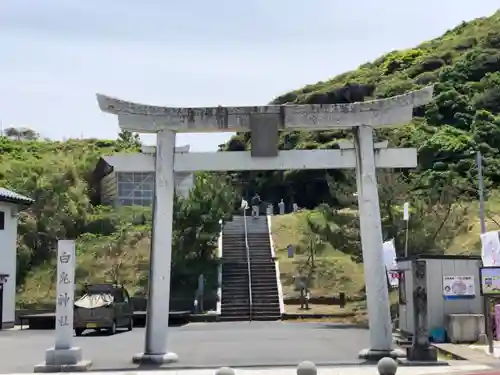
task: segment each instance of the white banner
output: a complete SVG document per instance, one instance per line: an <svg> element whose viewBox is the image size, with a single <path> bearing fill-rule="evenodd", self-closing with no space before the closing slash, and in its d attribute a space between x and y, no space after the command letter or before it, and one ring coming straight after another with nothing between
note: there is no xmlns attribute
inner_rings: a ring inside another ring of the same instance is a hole
<svg viewBox="0 0 500 375"><path fill-rule="evenodd" d="M494 266L498 266L500 258L500 246L499 231L491 231L480 235L482 247L481 258L482 256L483 265L487 267Z"/></svg>
<svg viewBox="0 0 500 375"><path fill-rule="evenodd" d="M404 203L403 216L403 220L408 221L409 221L409 203L407 202Z"/></svg>
<svg viewBox="0 0 500 375"><path fill-rule="evenodd" d="M396 260L396 251L393 239L383 243L383 251L384 263L386 268L387 274L391 287L395 288L399 286L399 282L398 273L394 271L398 268Z"/></svg>

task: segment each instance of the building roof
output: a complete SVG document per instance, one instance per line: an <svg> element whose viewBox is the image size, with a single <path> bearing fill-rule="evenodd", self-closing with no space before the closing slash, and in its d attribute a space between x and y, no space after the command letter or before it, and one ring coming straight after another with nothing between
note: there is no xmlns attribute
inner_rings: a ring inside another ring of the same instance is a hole
<svg viewBox="0 0 500 375"><path fill-rule="evenodd" d="M35 202L34 201L34 200L25 196L19 194L7 189L0 187L0 202L5 202L19 204L29 205Z"/></svg>
<svg viewBox="0 0 500 375"><path fill-rule="evenodd" d="M112 171L119 172L155 172L155 160L154 158L155 146L144 146L142 152L128 153L118 153L108 156L102 156L100 160L105 162L109 168L103 168L107 171L101 175L106 175ZM178 147L174 148L176 153L182 153L189 152L189 145ZM98 164L97 169L100 168Z"/></svg>
<svg viewBox="0 0 500 375"><path fill-rule="evenodd" d="M116 172L154 172L155 168L154 158L151 154L135 153L119 153L109 156L103 156L102 159Z"/></svg>

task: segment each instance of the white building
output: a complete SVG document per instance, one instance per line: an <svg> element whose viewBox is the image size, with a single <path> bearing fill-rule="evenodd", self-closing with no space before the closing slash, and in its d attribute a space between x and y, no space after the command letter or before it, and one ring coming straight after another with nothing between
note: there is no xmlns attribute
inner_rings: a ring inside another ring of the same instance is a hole
<svg viewBox="0 0 500 375"><path fill-rule="evenodd" d="M3 296L0 307L1 321L1 328L13 328L15 319L16 283L16 265L17 243L17 224L18 226L17 216L18 212L33 203L33 200L29 198L0 187L0 242L1 246L0 251L0 280L3 284L3 291L0 292Z"/></svg>
<svg viewBox="0 0 500 375"><path fill-rule="evenodd" d="M95 188L99 194L101 204L109 204L115 206L124 206L137 205L148 206L152 205L153 199L153 195L155 168L155 147L151 146L142 148L141 152L135 153L119 153L109 156L103 156L99 161L94 171L95 182ZM176 178L175 185L177 194L186 197L194 184L194 177L193 173L176 173ZM175 148L177 153L185 153L189 152L189 145Z"/></svg>

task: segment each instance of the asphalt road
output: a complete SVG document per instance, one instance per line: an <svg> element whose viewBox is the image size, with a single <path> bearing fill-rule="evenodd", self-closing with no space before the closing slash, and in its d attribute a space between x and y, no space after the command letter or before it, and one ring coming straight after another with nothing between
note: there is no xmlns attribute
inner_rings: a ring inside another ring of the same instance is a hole
<svg viewBox="0 0 500 375"><path fill-rule="evenodd" d="M194 323L179 327L171 327L168 340L169 350L178 354L179 362L167 367L174 368L193 368L231 366L256 366L295 365L304 360L310 360L318 364L358 363L357 356L359 350L368 347L369 330L328 323L268 322L229 322L227 323ZM94 362L91 369L97 371L134 369L138 367L131 363L132 356L143 350L145 328L136 328L130 332L121 332L113 336L97 335L93 334L74 338L74 345L82 348L84 357ZM33 371L33 366L44 361L45 350L54 344L54 331L13 330L0 332L0 373L29 373Z"/></svg>

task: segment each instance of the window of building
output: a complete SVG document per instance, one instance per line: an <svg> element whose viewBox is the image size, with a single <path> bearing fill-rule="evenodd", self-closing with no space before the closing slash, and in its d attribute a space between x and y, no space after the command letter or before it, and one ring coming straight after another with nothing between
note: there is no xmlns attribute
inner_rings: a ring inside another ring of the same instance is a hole
<svg viewBox="0 0 500 375"><path fill-rule="evenodd" d="M118 196L118 201L120 205L125 206L135 205L148 206L152 205L154 184L154 172L117 172Z"/></svg>
<svg viewBox="0 0 500 375"><path fill-rule="evenodd" d="M5 213L4 211L0 211L0 230L4 230L5 228Z"/></svg>

